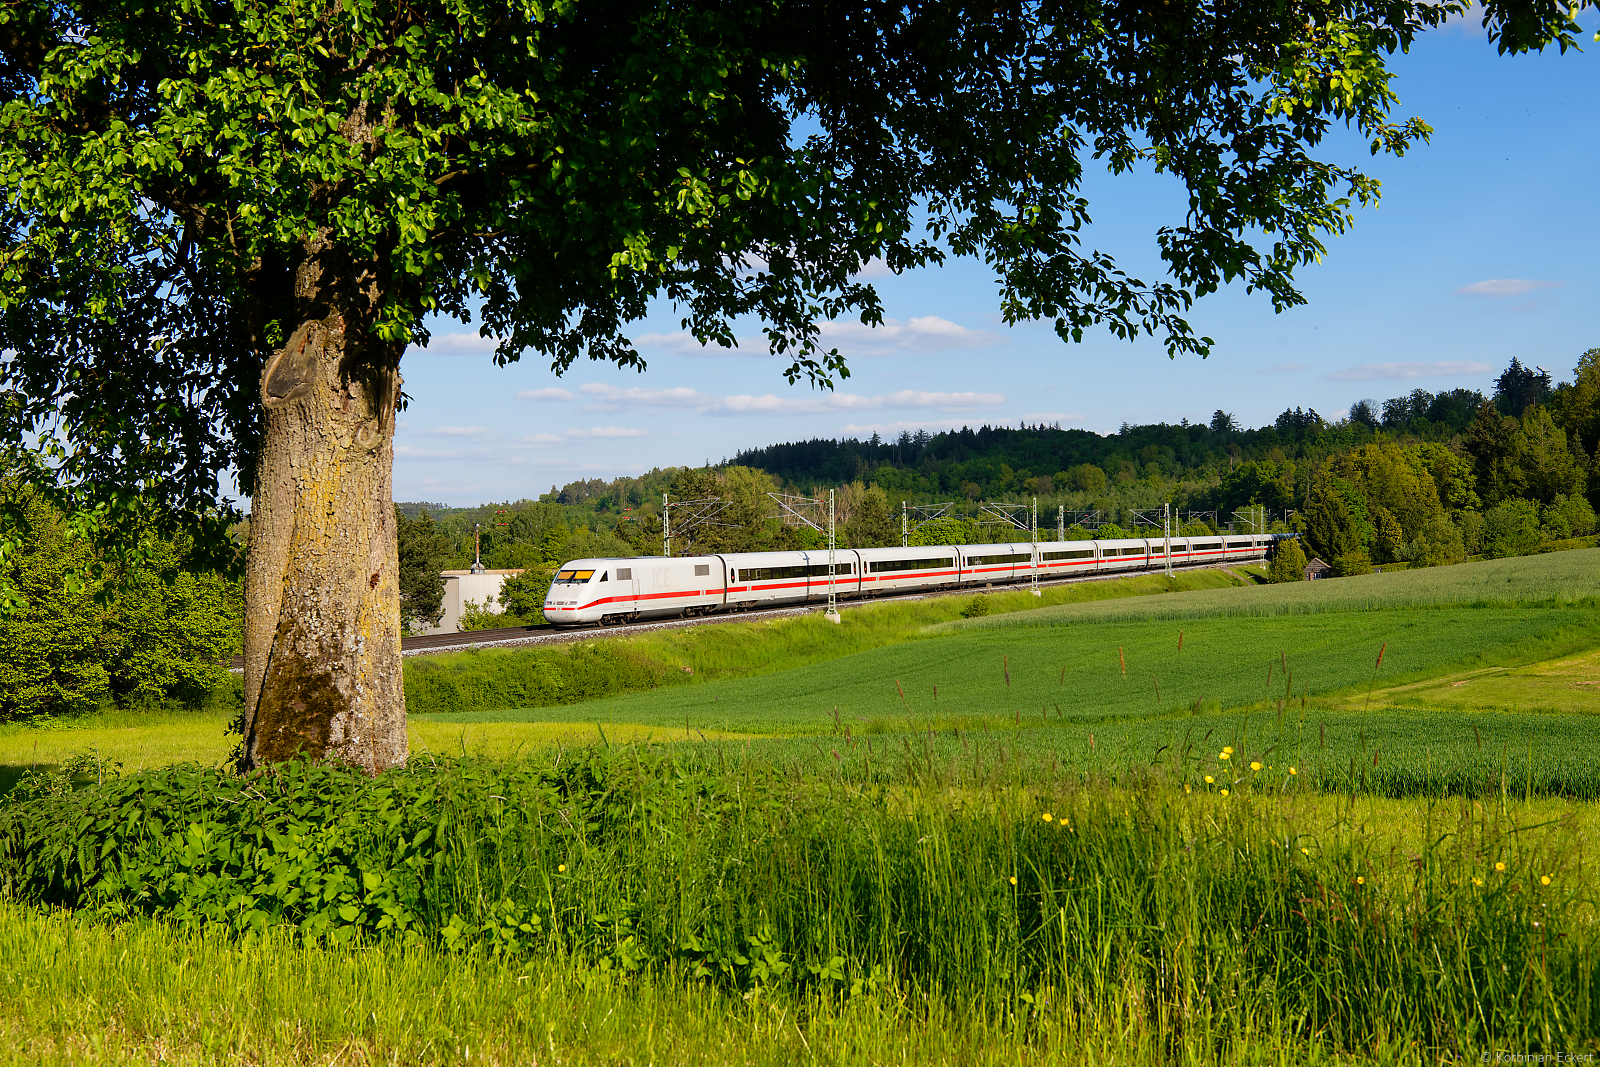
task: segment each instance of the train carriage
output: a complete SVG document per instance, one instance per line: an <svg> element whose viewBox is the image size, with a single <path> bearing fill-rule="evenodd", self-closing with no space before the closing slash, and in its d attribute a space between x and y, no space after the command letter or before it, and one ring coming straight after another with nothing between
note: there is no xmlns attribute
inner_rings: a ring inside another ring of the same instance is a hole
<svg viewBox="0 0 1600 1067"><path fill-rule="evenodd" d="M727 602L730 609L804 602L827 596L829 564L826 550L801 552L738 553L722 555L729 576ZM834 564L835 595L844 596L859 592L861 578L858 554L851 550L836 550Z"/></svg>
<svg viewBox="0 0 1600 1067"><path fill-rule="evenodd" d="M858 550L862 570L860 590L863 595L880 595L893 592L917 589L934 589L958 584L960 577L959 554L954 546L920 546Z"/></svg>

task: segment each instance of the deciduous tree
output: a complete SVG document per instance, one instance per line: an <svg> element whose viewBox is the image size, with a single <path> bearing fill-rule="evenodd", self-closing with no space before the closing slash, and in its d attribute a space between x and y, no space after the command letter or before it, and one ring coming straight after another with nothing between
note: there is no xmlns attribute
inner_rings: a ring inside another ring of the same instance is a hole
<svg viewBox="0 0 1600 1067"><path fill-rule="evenodd" d="M4 440L37 442L52 460L33 469L64 511L94 516L108 546L131 543L119 530L191 526L221 564L233 479L252 495L245 658L247 764L324 753L377 770L405 759L397 543L389 486L402 351L427 340L426 316L476 317L502 365L536 350L560 372L583 357L643 367L626 327L666 298L701 342L732 345L739 316L759 316L789 379L828 383L847 372L837 352L820 347L819 319L882 320L879 298L858 274L872 260L898 272L951 254L979 256L996 268L1006 320L1046 319L1068 340L1101 323L1123 337L1155 332L1173 353L1209 351L1182 316L1192 300L1237 279L1283 308L1303 302L1292 278L1379 188L1367 175L1311 156L1332 122L1354 126L1376 151L1402 152L1429 132L1420 120L1395 122L1386 56L1465 7L1453 0L1017 4L817 3L812 0L406 0L238 0L234 3L17 0L0 7L0 347ZM1120 174L1142 165L1176 177L1189 191L1187 215L1156 235L1170 279L1146 284L1082 241L1090 216L1082 191L1091 159ZM1547 0L1488 0L1484 24L1505 51L1577 40L1570 9Z"/></svg>

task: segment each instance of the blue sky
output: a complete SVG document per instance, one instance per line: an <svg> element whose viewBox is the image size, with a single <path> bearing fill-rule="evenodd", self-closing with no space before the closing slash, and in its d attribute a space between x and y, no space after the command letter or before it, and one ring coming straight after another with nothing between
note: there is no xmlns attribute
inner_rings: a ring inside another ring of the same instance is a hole
<svg viewBox="0 0 1600 1067"><path fill-rule="evenodd" d="M1329 241L1325 260L1297 272L1309 305L1277 315L1263 295L1228 289L1198 303L1189 320L1217 342L1209 359L1169 359L1157 338L1125 343L1104 332L1064 345L1046 324L1003 325L994 277L976 261L953 261L942 268L876 278L888 321L878 330L843 322L826 328L853 370L832 395L784 382L780 364L755 342L732 352L702 349L680 334L669 307L636 325L634 336L650 365L643 374L588 362L557 378L535 352L505 370L496 368L475 328L439 321L431 347L409 351L401 367L413 402L400 421L396 442L395 498L464 505L534 496L574 479L636 474L653 467L714 462L745 448L810 437L893 435L903 428L1048 422L1106 433L1125 422L1204 421L1219 407L1251 427L1269 422L1287 406L1310 406L1331 419L1357 399L1465 387L1486 389L1513 356L1567 378L1581 352L1600 345L1600 228L1594 192L1600 169L1600 44L1582 53L1500 57L1475 26L1454 25L1424 37L1410 55L1395 58L1398 117L1420 116L1435 128L1433 142L1400 159L1368 157L1359 139L1343 135L1322 148L1322 157L1357 164L1384 183L1381 209L1358 211L1353 230ZM1183 190L1168 180L1096 177L1085 188L1096 224L1087 241L1148 282L1160 274L1155 230L1182 220Z"/></svg>

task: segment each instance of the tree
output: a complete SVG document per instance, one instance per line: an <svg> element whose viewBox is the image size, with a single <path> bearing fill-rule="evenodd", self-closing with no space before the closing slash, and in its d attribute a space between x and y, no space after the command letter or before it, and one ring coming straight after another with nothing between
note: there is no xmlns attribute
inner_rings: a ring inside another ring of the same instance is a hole
<svg viewBox="0 0 1600 1067"><path fill-rule="evenodd" d="M1274 584L1304 580L1305 576L1304 572L1308 562L1304 552L1300 546L1298 538L1285 538L1277 542L1268 571L1268 581Z"/></svg>
<svg viewBox="0 0 1600 1067"><path fill-rule="evenodd" d="M1221 435L1237 432L1239 427L1232 415L1218 408L1214 413L1210 422L1209 427L1212 432Z"/></svg>
<svg viewBox="0 0 1600 1067"><path fill-rule="evenodd" d="M414 628L422 629L438 625L442 617L445 586L442 570L452 548L451 540L426 512L413 519L408 519L396 509L398 583L402 623L407 630Z"/></svg>
<svg viewBox="0 0 1600 1067"><path fill-rule="evenodd" d="M844 524L842 532L844 544L852 548L886 547L899 544L899 522L891 515L886 494L878 485L872 485L861 492L854 502L850 518Z"/></svg>
<svg viewBox="0 0 1600 1067"><path fill-rule="evenodd" d="M1073 467L1066 472L1065 485L1070 491L1097 494L1104 493L1108 481L1104 470L1096 465L1085 463Z"/></svg>
<svg viewBox="0 0 1600 1067"><path fill-rule="evenodd" d="M1007 322L1047 318L1064 340L1102 323L1118 335L1159 334L1172 354L1210 352L1183 317L1192 301L1238 279L1283 309L1304 302L1293 278L1379 189L1369 176L1310 156L1334 121L1354 126L1375 151L1402 153L1430 132L1419 119L1396 122L1385 57L1465 8L1452 2L1117 5L818 4L807 0L703 0L697 3L498 0L243 0L233 5L19 0L0 8L0 368L2 437L48 452L35 481L66 513L87 515L106 546L131 545L130 529L196 530L195 565L227 565L232 479L252 493L245 638L246 765L324 754L378 770L406 758L396 531L390 481L402 351L427 341L428 314L478 320L501 365L536 349L560 372L585 357L643 369L626 329L657 299L671 300L698 341L732 346L739 316L758 315L789 380L828 385L848 372L837 350L821 350L819 319L883 320L880 302L859 271L874 260L897 272L963 254L994 264ZM1190 193L1186 216L1157 235L1170 280L1146 285L1080 242L1089 222L1084 155L1123 173L1142 163L1179 179ZM1489 0L1484 23L1503 51L1577 42L1569 9L1525 0Z"/></svg>
<svg viewBox="0 0 1600 1067"><path fill-rule="evenodd" d="M168 703L200 706L227 683L226 658L236 652L242 603L237 586L214 577L184 573L179 569L186 545L147 537L142 545L148 565L129 576L105 574L98 580L72 581L72 575L93 569L92 551L67 520L36 495L24 490L5 501L28 526L24 537L5 562L18 601L0 622L0 721L75 715L109 704L135 709ZM118 590L116 598L100 596L109 586Z"/></svg>
<svg viewBox="0 0 1600 1067"><path fill-rule="evenodd" d="M1507 416L1520 417L1531 407L1542 405L1551 398L1551 375L1542 369L1524 367L1517 358L1513 357L1508 367L1497 380L1494 401L1499 410Z"/></svg>
<svg viewBox="0 0 1600 1067"><path fill-rule="evenodd" d="M1372 528L1365 509L1365 502L1351 485L1324 467L1313 479L1305 514L1306 532L1311 548L1330 562L1354 553L1364 553L1372 540Z"/></svg>
<svg viewBox="0 0 1600 1067"><path fill-rule="evenodd" d="M1351 423L1373 428L1380 425L1380 416L1377 401L1370 399L1362 399L1354 402L1349 409L1349 419Z"/></svg>
<svg viewBox="0 0 1600 1067"><path fill-rule="evenodd" d="M1485 402L1478 410L1465 435L1462 448L1472 459L1477 493L1485 503L1496 503L1504 499L1520 497L1525 488L1521 453L1523 442L1520 422L1516 418L1500 414L1493 404Z"/></svg>
<svg viewBox="0 0 1600 1067"><path fill-rule="evenodd" d="M1567 433L1556 424L1548 409L1541 407L1531 411L1521 421L1517 453L1521 471L1520 482L1527 497L1538 502L1547 504L1562 496L1582 495L1587 481L1585 457L1572 451Z"/></svg>

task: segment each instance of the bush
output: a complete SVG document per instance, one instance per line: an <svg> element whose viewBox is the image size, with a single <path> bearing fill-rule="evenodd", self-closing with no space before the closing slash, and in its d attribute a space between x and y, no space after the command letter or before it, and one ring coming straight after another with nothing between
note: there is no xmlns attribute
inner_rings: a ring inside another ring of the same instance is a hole
<svg viewBox="0 0 1600 1067"><path fill-rule="evenodd" d="M1558 495L1553 503L1542 509L1542 533L1546 541L1557 541L1588 535L1594 532L1596 527L1596 515L1594 509L1584 497L1579 495L1568 497Z"/></svg>
<svg viewBox="0 0 1600 1067"><path fill-rule="evenodd" d="M1486 512L1484 516L1483 554L1491 558L1531 554L1539 548L1542 538L1537 505L1527 500L1511 499Z"/></svg>
<svg viewBox="0 0 1600 1067"><path fill-rule="evenodd" d="M527 568L520 574L507 577L503 583L500 600L506 613L516 617L525 625L543 624L542 607L557 571L540 568Z"/></svg>
<svg viewBox="0 0 1600 1067"><path fill-rule="evenodd" d="M1372 570L1372 562L1365 552L1350 552L1335 558L1332 564L1332 572L1334 577L1343 577L1370 574Z"/></svg>
<svg viewBox="0 0 1600 1067"><path fill-rule="evenodd" d="M1268 572L1268 582L1275 584L1305 580L1304 572L1308 562L1297 538L1288 538L1277 542Z"/></svg>
<svg viewBox="0 0 1600 1067"><path fill-rule="evenodd" d="M559 648L515 649L481 649L446 655L407 658L403 664L407 711L412 714L442 713L558 706L625 692L632 692L674 683L683 677L667 664L649 660L615 644L583 642Z"/></svg>
<svg viewBox="0 0 1600 1067"><path fill-rule="evenodd" d="M989 596L980 594L971 598L961 610L960 614L965 618L977 618L989 615L991 610L990 600Z"/></svg>

